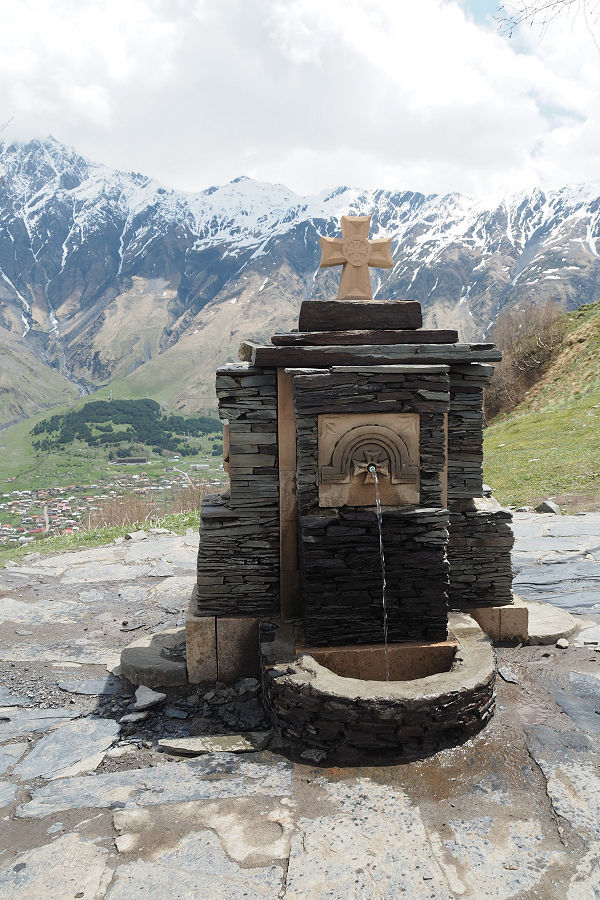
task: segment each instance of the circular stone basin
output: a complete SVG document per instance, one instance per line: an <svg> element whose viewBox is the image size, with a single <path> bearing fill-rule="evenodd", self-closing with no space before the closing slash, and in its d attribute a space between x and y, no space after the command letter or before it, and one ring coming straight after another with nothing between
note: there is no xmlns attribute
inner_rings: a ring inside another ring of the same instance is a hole
<svg viewBox="0 0 600 900"><path fill-rule="evenodd" d="M368 645L349 647L305 648L299 647L296 640L297 653L308 654L318 663L338 675L362 680L391 681L406 681L450 671L453 665L458 644L454 639L442 642L413 642L402 644L390 644L387 649L381 645Z"/></svg>
<svg viewBox="0 0 600 900"><path fill-rule="evenodd" d="M406 680L387 680L342 675L318 661L317 656L343 671L343 656L328 647L308 653L295 646L292 626L264 623L261 633L261 651L263 675L263 698L279 736L300 750L316 749L331 762L359 760L369 753L393 761L406 761L427 756L441 749L461 743L484 727L493 714L495 699L495 660L492 645L472 618L464 614L452 614L450 622L451 640L444 643L451 648L440 654L440 645L433 644L430 658L421 652L422 673L435 657L449 667L427 674L413 675ZM384 647L365 647L362 653L353 653L356 667L380 676L385 662ZM390 673L402 671L402 652L408 645L390 645ZM408 668L415 672L415 660Z"/></svg>

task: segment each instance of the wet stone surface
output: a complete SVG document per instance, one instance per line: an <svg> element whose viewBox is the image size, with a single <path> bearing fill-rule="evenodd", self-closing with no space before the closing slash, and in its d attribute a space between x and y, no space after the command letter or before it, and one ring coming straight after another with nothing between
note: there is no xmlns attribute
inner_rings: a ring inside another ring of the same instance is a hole
<svg viewBox="0 0 600 900"><path fill-rule="evenodd" d="M374 766L365 758L348 768L330 766L326 756L302 759L274 743L261 750L269 737L257 682L247 678L234 685L197 685L171 689L137 721L119 721L133 713L134 689L112 672L119 661L120 649L141 633L181 626L193 584L197 536L158 535L91 551L80 551L0 571L0 898L114 898L155 897L365 898L369 897L585 900L600 896L600 712L600 604L599 581L600 514L571 517L523 513L515 515L514 563L523 597L548 600L577 613L578 629L565 650L549 647L497 648L498 661L509 679L498 678L496 714L483 731L462 745L409 764ZM95 577L106 565L110 578ZM260 731L260 741L243 736Z"/></svg>

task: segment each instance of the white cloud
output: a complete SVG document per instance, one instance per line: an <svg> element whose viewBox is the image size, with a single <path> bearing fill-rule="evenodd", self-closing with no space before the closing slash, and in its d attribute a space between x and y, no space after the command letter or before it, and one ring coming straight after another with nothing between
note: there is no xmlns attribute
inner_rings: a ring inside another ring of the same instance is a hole
<svg viewBox="0 0 600 900"><path fill-rule="evenodd" d="M52 133L93 158L121 168L141 170L181 188L196 189L243 174L286 184L299 191L315 191L341 183L435 191L497 192L540 184L547 186L600 178L600 56L583 21L552 24L542 36L530 29L510 40L468 15L469 0L419 0L418 4L390 0L100 0L92 4L69 0L22 0L5 9L0 42L0 119L15 118L5 137L18 140Z"/></svg>

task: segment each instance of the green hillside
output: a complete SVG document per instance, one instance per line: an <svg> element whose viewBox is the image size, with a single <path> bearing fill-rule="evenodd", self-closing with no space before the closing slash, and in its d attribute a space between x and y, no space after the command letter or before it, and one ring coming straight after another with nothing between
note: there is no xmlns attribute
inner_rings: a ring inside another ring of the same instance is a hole
<svg viewBox="0 0 600 900"><path fill-rule="evenodd" d="M31 430L33 448L36 453L65 448L77 440L81 441L88 447L108 450L109 458L141 455L150 447L156 454L166 450L182 456L191 456L197 454L200 438L210 434L220 434L221 426L219 420L204 416L165 415L156 401L148 399L95 400L85 403L81 408L61 414L55 414L36 423Z"/></svg>
<svg viewBox="0 0 600 900"><path fill-rule="evenodd" d="M0 426L34 414L45 408L76 399L79 395L78 389L58 372L43 362L13 333L0 326Z"/></svg>
<svg viewBox="0 0 600 900"><path fill-rule="evenodd" d="M163 473L167 459L178 457L177 467L187 469L191 463L210 463L210 471L219 469L222 452L222 426L218 419L202 416L185 416L164 414L156 401L145 399L137 400L111 399L108 389L66 406L58 407L0 430L0 484L6 485L6 489L33 489L45 485L92 482L104 478L117 458L133 456L145 457L148 461L141 466L149 475ZM124 464L126 471L138 471L132 464Z"/></svg>
<svg viewBox="0 0 600 900"><path fill-rule="evenodd" d="M589 507L600 507L600 301L566 314L566 334L544 375L523 401L510 414L497 418L485 431L485 451L484 480L491 485L498 500L505 504L525 504L552 496L565 510Z"/></svg>

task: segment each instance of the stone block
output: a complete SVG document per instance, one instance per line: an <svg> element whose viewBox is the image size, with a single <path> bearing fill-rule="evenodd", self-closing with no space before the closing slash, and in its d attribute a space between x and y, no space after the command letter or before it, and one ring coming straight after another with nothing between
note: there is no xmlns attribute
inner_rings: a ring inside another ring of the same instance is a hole
<svg viewBox="0 0 600 900"><path fill-rule="evenodd" d="M193 611L195 607L194 597L192 597L185 624L186 638L186 650L188 679L189 683L215 682L218 680L217 665L216 636L216 624L214 616L196 616Z"/></svg>
<svg viewBox="0 0 600 900"><path fill-rule="evenodd" d="M506 606L476 607L466 610L493 642L518 640L524 643L528 641L528 620L529 616L527 607L515 596L513 604Z"/></svg>
<svg viewBox="0 0 600 900"><path fill-rule="evenodd" d="M216 636L218 680L227 683L231 683L242 677L260 677L259 652L259 619L252 617L217 617L216 624Z"/></svg>
<svg viewBox="0 0 600 900"><path fill-rule="evenodd" d="M514 604L500 607L500 616L501 638L503 641L512 640L517 640L523 642L527 641L529 636L528 627L529 612L526 606L522 603L518 597L515 597Z"/></svg>
<svg viewBox="0 0 600 900"><path fill-rule="evenodd" d="M473 618L488 637L493 641L499 641L501 632L500 621L500 607L473 607L465 611Z"/></svg>
<svg viewBox="0 0 600 900"><path fill-rule="evenodd" d="M186 685L186 665L183 655L186 636L183 629L170 629L159 633L145 635L123 649L121 653L121 675L135 685L143 685L153 688Z"/></svg>

